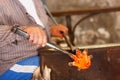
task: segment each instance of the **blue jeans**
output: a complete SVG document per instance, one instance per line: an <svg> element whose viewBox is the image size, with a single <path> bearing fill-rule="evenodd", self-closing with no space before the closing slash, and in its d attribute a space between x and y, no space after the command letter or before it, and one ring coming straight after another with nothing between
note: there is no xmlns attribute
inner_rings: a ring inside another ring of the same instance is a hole
<svg viewBox="0 0 120 80"><path fill-rule="evenodd" d="M14 65L8 70L6 72L1 75L0 76L0 80L31 80L32 76L32 75L34 71L39 65L39 56L32 56L34 57L30 57L19 62L18 62Z"/></svg>

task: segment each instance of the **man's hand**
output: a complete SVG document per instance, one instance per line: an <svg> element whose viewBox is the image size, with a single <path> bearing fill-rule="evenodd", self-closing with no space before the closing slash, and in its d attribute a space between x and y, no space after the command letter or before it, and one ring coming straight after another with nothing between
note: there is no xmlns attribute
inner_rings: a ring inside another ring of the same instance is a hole
<svg viewBox="0 0 120 80"><path fill-rule="evenodd" d="M51 26L50 31L51 35L57 37L63 38L63 33L65 36L68 32L68 28L66 26L59 24Z"/></svg>
<svg viewBox="0 0 120 80"><path fill-rule="evenodd" d="M47 39L45 32L39 27L33 26L31 26L24 29L24 31L26 31L30 36L29 41L33 43L38 45L39 46L45 47L44 46L46 45Z"/></svg>

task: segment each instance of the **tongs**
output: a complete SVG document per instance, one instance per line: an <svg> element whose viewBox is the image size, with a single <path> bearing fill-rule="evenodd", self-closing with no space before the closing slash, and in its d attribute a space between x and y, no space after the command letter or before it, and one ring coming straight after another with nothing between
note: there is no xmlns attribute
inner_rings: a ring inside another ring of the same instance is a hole
<svg viewBox="0 0 120 80"><path fill-rule="evenodd" d="M29 39L30 35L24 31L20 29L19 28L14 26L11 30L13 32L19 35L25 37L23 38ZM47 42L46 45L47 46L62 52L62 53L66 54L71 57L73 56L73 54L69 52L58 47L52 44Z"/></svg>
<svg viewBox="0 0 120 80"><path fill-rule="evenodd" d="M55 25L58 25L57 21L56 21L51 13L48 8L47 5L44 5L45 10L52 21ZM63 36L66 42L72 51L76 50L75 49L71 42L70 41L67 37L62 31L61 33Z"/></svg>

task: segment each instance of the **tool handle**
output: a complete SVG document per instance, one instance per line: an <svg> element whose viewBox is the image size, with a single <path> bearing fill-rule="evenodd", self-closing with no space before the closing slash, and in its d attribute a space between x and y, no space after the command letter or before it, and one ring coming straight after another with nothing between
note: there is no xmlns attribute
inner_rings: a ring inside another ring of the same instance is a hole
<svg viewBox="0 0 120 80"><path fill-rule="evenodd" d="M13 27L11 31L19 35L25 37L23 38L29 39L30 37L30 35L26 32L16 27Z"/></svg>

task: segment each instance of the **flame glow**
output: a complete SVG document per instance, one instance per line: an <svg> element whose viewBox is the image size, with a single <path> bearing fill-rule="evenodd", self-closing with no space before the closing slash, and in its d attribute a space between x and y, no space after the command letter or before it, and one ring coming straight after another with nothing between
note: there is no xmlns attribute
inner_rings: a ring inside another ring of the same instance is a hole
<svg viewBox="0 0 120 80"><path fill-rule="evenodd" d="M71 66L74 66L78 68L78 70L84 69L88 69L91 65L91 56L88 56L88 50L85 49L82 53L78 48L76 51L76 55L74 55L71 57L74 61L73 62L69 62L70 67Z"/></svg>

